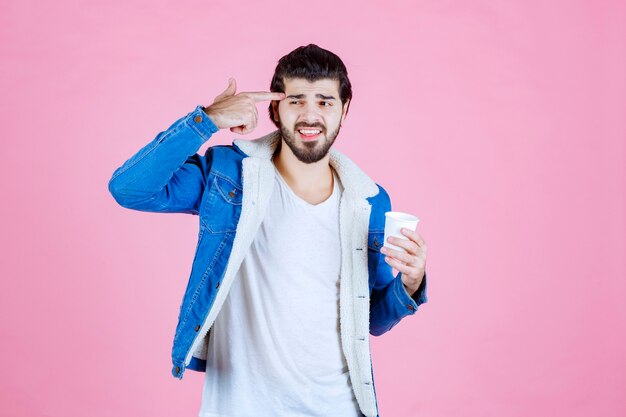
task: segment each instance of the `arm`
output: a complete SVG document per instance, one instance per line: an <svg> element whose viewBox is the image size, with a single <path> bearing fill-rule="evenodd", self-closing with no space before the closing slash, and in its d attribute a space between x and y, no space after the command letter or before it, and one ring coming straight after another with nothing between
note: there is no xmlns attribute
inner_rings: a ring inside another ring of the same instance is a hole
<svg viewBox="0 0 626 417"><path fill-rule="evenodd" d="M213 133L222 128L229 128L232 132L245 134L251 132L257 125L258 113L256 107L256 102L268 100L283 100L286 94L275 92L245 92L236 94L236 82L231 77L228 87L206 108L199 106L192 112L178 120L165 131L159 133L155 139L141 149L114 172L108 186L109 190L117 202L124 207L142 211L165 212L174 212L199 214L200 201L206 185L206 177L210 169L213 149L209 148L203 157L196 153L200 146L210 138Z"/></svg>
<svg viewBox="0 0 626 417"><path fill-rule="evenodd" d="M212 150L208 149L205 156L200 156L195 152L219 129L204 111L202 106L197 106L194 111L176 121L166 130L161 132L149 143L141 149L114 172L107 186L113 197L121 206L135 210L159 212L174 212L198 214L199 202L206 183L206 175L210 169Z"/></svg>
<svg viewBox="0 0 626 417"><path fill-rule="evenodd" d="M403 283L401 271L394 277L392 273L392 267L384 260L385 255L378 250L369 255L374 257L373 261L375 265L375 282L372 289L370 300L370 334L377 336L384 334L392 328L406 316L414 314L420 305L427 302L427 276L425 270L422 281L416 291L411 296ZM380 211L384 212L391 211L391 204L388 194L380 187L383 194L382 203L383 207Z"/></svg>

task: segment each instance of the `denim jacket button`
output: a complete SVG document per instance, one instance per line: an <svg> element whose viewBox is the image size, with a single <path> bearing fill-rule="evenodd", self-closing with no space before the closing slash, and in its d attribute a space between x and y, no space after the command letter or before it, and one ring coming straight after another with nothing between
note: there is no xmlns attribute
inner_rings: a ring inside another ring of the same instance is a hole
<svg viewBox="0 0 626 417"><path fill-rule="evenodd" d="M178 366L176 366L176 373L179 373L180 371L180 367Z"/></svg>
<svg viewBox="0 0 626 417"><path fill-rule="evenodd" d="M195 327L195 331L198 332L199 331L201 326L199 324Z"/></svg>
<svg viewBox="0 0 626 417"><path fill-rule="evenodd" d="M203 119L202 116L198 115L196 116L195 116L194 120L197 124L198 123L202 122Z"/></svg>

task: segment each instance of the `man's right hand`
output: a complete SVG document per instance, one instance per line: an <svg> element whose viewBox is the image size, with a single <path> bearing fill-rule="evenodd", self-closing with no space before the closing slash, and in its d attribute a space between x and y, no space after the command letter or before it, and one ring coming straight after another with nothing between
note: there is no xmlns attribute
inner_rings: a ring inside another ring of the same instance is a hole
<svg viewBox="0 0 626 417"><path fill-rule="evenodd" d="M281 100L285 98L285 94L277 92L243 92L236 94L236 83L234 78L230 78L228 86L226 90L216 97L211 105L203 109L217 127L221 129L228 128L234 133L245 134L251 132L256 128L258 119L258 114L255 103L270 100Z"/></svg>

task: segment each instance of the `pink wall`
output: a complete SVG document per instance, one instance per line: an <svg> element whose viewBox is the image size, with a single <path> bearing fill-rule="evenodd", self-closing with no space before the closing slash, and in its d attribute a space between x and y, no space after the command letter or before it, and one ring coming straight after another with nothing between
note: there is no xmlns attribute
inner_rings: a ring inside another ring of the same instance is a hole
<svg viewBox="0 0 626 417"><path fill-rule="evenodd" d="M139 213L119 207L108 193L106 184L114 169L167 126L199 104L209 104L234 75L242 91L266 89L278 57L309 41L339 53L348 67L354 87L354 100L337 144L391 193L394 209L415 213L422 219L419 228L429 247L429 303L386 335L371 342L382 417L626 416L625 190L624 7L616 1L386 1L319 1L306 4L290 1L115 1L104 2L0 1L0 113L4 127L0 144L2 244L0 307L3 367L0 382L0 416L77 416L197 416L203 375L189 371L181 382L170 375L170 352L179 306L192 261L198 222L196 216ZM210 143L229 144L235 135L221 131ZM272 124L265 119L250 138L269 132Z"/></svg>

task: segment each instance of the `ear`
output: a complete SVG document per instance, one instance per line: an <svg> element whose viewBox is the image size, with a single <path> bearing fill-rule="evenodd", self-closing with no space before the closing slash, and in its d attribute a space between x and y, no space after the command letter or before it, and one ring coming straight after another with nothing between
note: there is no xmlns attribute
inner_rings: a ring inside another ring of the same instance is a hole
<svg viewBox="0 0 626 417"><path fill-rule="evenodd" d="M274 121L278 122L279 120L278 105L278 101L272 101L271 104L273 111L273 115Z"/></svg>
<svg viewBox="0 0 626 417"><path fill-rule="evenodd" d="M350 102L351 99L347 99L345 103L343 104L342 111L341 123L343 123L344 120L347 115L348 110Z"/></svg>

